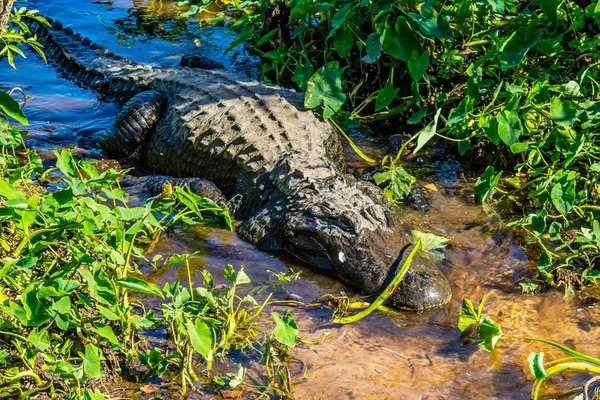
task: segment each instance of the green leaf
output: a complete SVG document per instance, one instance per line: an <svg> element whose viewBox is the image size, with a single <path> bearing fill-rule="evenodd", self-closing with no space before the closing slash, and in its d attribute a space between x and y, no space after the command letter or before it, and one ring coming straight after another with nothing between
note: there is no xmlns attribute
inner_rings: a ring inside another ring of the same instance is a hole
<svg viewBox="0 0 600 400"><path fill-rule="evenodd" d="M389 181L388 185L385 187L384 192L392 203L398 203L405 199L410 193L412 184L416 182L416 179L411 175L401 166L394 166L393 168L387 171L376 173L373 177L376 184L379 185Z"/></svg>
<svg viewBox="0 0 600 400"><path fill-rule="evenodd" d="M248 26L230 43L223 53L223 55L224 55L230 51L249 37L255 33L255 30L253 26Z"/></svg>
<svg viewBox="0 0 600 400"><path fill-rule="evenodd" d="M478 343L485 351L490 352L494 349L498 341L502 336L503 334L501 330L500 325L487 316L483 316L478 327L477 331L479 339L478 338Z"/></svg>
<svg viewBox="0 0 600 400"><path fill-rule="evenodd" d="M458 322L458 329L462 332L464 332L473 326L479 324L479 316L477 312L474 308L470 300L463 298L461 308L459 313Z"/></svg>
<svg viewBox="0 0 600 400"><path fill-rule="evenodd" d="M313 72L312 64L308 61L306 61L305 64L300 63L300 62L296 64L294 71L294 80L297 85L301 91L306 91L308 82Z"/></svg>
<svg viewBox="0 0 600 400"><path fill-rule="evenodd" d="M430 233L426 232L422 232L417 230L412 230L411 234L414 244L420 237L421 241L421 249L426 252L438 249L445 248L450 239Z"/></svg>
<svg viewBox="0 0 600 400"><path fill-rule="evenodd" d="M556 208L562 215L566 215L571 209L575 199L575 187L574 181L570 181L569 183L564 186L560 183L556 183L551 190L551 198L553 203Z"/></svg>
<svg viewBox="0 0 600 400"><path fill-rule="evenodd" d="M85 348L85 355L80 352L77 354L82 358L83 362L83 369L85 373L88 377L95 378L100 378L104 376L104 374L101 369L100 360L100 351L95 345L91 344L87 344Z"/></svg>
<svg viewBox="0 0 600 400"><path fill-rule="evenodd" d="M240 271L236 274L236 279L235 283L238 285L251 283L251 279L248 276L244 271L244 268L242 264Z"/></svg>
<svg viewBox="0 0 600 400"><path fill-rule="evenodd" d="M529 150L530 146L533 142L516 142L511 145L510 148L511 153L516 154L522 153Z"/></svg>
<svg viewBox="0 0 600 400"><path fill-rule="evenodd" d="M467 95L461 101L457 107L451 110L448 118L447 125L452 126L460 122L465 118L467 114L473 110L474 99Z"/></svg>
<svg viewBox="0 0 600 400"><path fill-rule="evenodd" d="M92 331L96 332L99 336L105 339L113 345L116 346L121 346L121 344L110 326L98 322L94 324L96 328L92 328Z"/></svg>
<svg viewBox="0 0 600 400"><path fill-rule="evenodd" d="M563 51L563 47L560 40L556 38L546 38L544 39L540 39L535 48L539 52L547 54L557 53Z"/></svg>
<svg viewBox="0 0 600 400"><path fill-rule="evenodd" d="M56 163L56 167L68 178L75 176L76 163L72 155L70 150L55 150L54 153L57 159Z"/></svg>
<svg viewBox="0 0 600 400"><path fill-rule="evenodd" d="M369 64L373 63L380 57L382 48L382 37L378 33L374 32L367 37L365 42L366 44L367 58L364 59L365 62Z"/></svg>
<svg viewBox="0 0 600 400"><path fill-rule="evenodd" d="M491 6L493 11L497 13L503 13L505 9L505 7L504 0L487 0L487 1L490 5Z"/></svg>
<svg viewBox="0 0 600 400"><path fill-rule="evenodd" d="M375 107L375 113L387 107L394 100L396 96L399 91L399 88L395 88L393 84L389 84L379 91L377 95Z"/></svg>
<svg viewBox="0 0 600 400"><path fill-rule="evenodd" d="M535 235L540 236L543 234L546 228L546 221L545 217L536 215L535 214L532 218L531 223Z"/></svg>
<svg viewBox="0 0 600 400"><path fill-rule="evenodd" d="M527 359L530 371L533 376L537 379L542 379L548 376L547 375L543 364L544 354L543 352L538 353L534 352L531 352Z"/></svg>
<svg viewBox="0 0 600 400"><path fill-rule="evenodd" d="M71 310L71 304L70 300L68 296L64 296L57 301L53 302L52 307L52 309L61 314L68 314Z"/></svg>
<svg viewBox="0 0 600 400"><path fill-rule="evenodd" d="M520 119L518 114L516 111L512 111L509 113L503 112L499 112L496 119L498 124L498 134L503 142L508 146L510 146L516 142L519 138L522 132L522 127Z"/></svg>
<svg viewBox="0 0 600 400"><path fill-rule="evenodd" d="M430 4L426 3L421 6L421 15L414 13L408 13L409 17L418 24L419 28L424 35L429 36L433 35L440 39L445 39L449 40L453 38L452 31L446 18L442 15L438 15Z"/></svg>
<svg viewBox="0 0 600 400"><path fill-rule="evenodd" d="M272 315L276 323L276 326L273 332L276 339L281 343L291 348L294 348L296 344L298 333L298 328L289 310L290 309L286 309L283 318L277 313L273 311Z"/></svg>
<svg viewBox="0 0 600 400"><path fill-rule="evenodd" d="M461 141L457 145L459 153L462 157L471 147L471 143L470 140L466 139Z"/></svg>
<svg viewBox="0 0 600 400"><path fill-rule="evenodd" d="M525 280L519 283L519 284L523 293L531 293L531 294L535 293L539 290L540 286L539 284L528 280Z"/></svg>
<svg viewBox="0 0 600 400"><path fill-rule="evenodd" d="M195 351L204 357L208 361L212 360L213 356L213 342L211 330L208 325L199 318L193 323L188 318L186 321L186 328L191 344Z"/></svg>
<svg viewBox="0 0 600 400"><path fill-rule="evenodd" d="M232 265L231 264L227 264L222 273L222 274L229 282L234 283L235 283L236 279L236 274L234 269Z"/></svg>
<svg viewBox="0 0 600 400"><path fill-rule="evenodd" d="M407 63L410 76L416 82L418 82L426 71L429 65L430 61L429 55L428 51L424 51L420 56L417 52L413 52L410 58Z"/></svg>
<svg viewBox="0 0 600 400"><path fill-rule="evenodd" d="M323 117L328 119L339 110L345 101L346 97L342 90L341 72L337 61L333 61L328 63L315 72L309 80L307 90L305 94L304 106L308 109L312 109L322 104L324 108Z"/></svg>
<svg viewBox="0 0 600 400"><path fill-rule="evenodd" d="M437 111L434 117L434 120L432 121L418 133L419 136L417 140L417 144L414 150L413 149L413 154L415 154L426 144L434 137L436 133L438 120L441 112L441 108L437 110Z"/></svg>
<svg viewBox="0 0 600 400"><path fill-rule="evenodd" d="M498 58L503 69L509 69L519 64L520 64L528 50L537 44L542 35L542 31L531 28L528 26L520 26L506 42L501 53Z"/></svg>
<svg viewBox="0 0 600 400"><path fill-rule="evenodd" d="M552 101L550 108L550 116L553 121L557 124L567 128L571 127L573 125L576 115L576 110L573 106L571 102L567 100L563 102L556 96Z"/></svg>
<svg viewBox="0 0 600 400"><path fill-rule="evenodd" d="M498 174L494 175L494 167L490 165L486 169L482 175L478 179L475 185L474 190L474 194L476 202L480 203L485 198L492 188L496 186L502 174L502 171L498 172Z"/></svg>
<svg viewBox="0 0 600 400"><path fill-rule="evenodd" d="M147 282L141 279L133 277L127 277L123 278L116 279L116 284L121 287L125 288L132 291L156 295L164 299L163 293L157 285L153 283Z"/></svg>
<svg viewBox="0 0 600 400"><path fill-rule="evenodd" d="M121 219L127 221L131 221L138 220L144 216L147 211L145 207L135 207L131 208L121 207L115 207L112 212Z"/></svg>
<svg viewBox="0 0 600 400"><path fill-rule="evenodd" d="M353 46L354 43L353 39L353 35L351 29L346 25L342 25L337 31L335 35L334 42L334 48L341 58L345 57Z"/></svg>
<svg viewBox="0 0 600 400"><path fill-rule="evenodd" d="M350 13L351 5L351 3L348 3L341 8L336 12L331 20L333 30L334 30L341 25L346 21L346 19Z"/></svg>
<svg viewBox="0 0 600 400"><path fill-rule="evenodd" d="M408 61L413 52L418 52L419 48L419 42L416 38L405 17L401 16L396 21L394 29L388 29L385 36L383 46L383 51L396 59L406 62Z"/></svg>
<svg viewBox="0 0 600 400"><path fill-rule="evenodd" d="M558 7L563 3L559 0L535 0L535 1L540 7L543 11L547 18L551 20L556 20Z"/></svg>
<svg viewBox="0 0 600 400"><path fill-rule="evenodd" d="M0 109L8 116L14 119L20 123L24 125L28 125L28 121L25 115L19 106L18 102L12 98L9 94L3 91L0 91Z"/></svg>
<svg viewBox="0 0 600 400"><path fill-rule="evenodd" d="M20 199L24 199L24 196L20 192L16 190L12 184L7 181L1 180L0 181L0 196L1 196L9 200Z"/></svg>
<svg viewBox="0 0 600 400"><path fill-rule="evenodd" d="M261 37L257 42L256 45L256 47L260 47L261 46L267 42L278 32L278 28L275 28Z"/></svg>
<svg viewBox="0 0 600 400"><path fill-rule="evenodd" d="M50 347L50 342L48 332L44 330L40 332L36 329L33 329L28 336L27 341L41 351L44 351Z"/></svg>
<svg viewBox="0 0 600 400"><path fill-rule="evenodd" d="M107 400L107 397L98 389L84 389L83 391L83 395L82 400Z"/></svg>

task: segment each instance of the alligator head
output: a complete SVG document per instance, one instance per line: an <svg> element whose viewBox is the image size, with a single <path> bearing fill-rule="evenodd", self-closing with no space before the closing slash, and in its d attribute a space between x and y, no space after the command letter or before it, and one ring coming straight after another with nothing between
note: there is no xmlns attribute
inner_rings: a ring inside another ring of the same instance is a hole
<svg viewBox="0 0 600 400"><path fill-rule="evenodd" d="M341 279L360 288L367 294L375 294L392 278L403 258L409 253L405 251L409 241L387 209L364 192L365 183L356 182L341 188L339 182L329 183L329 190L319 190L315 202L309 205L304 201L302 205L294 209L283 224L282 248L295 257L311 265L321 268L335 270ZM396 307L414 310L423 310L443 306L451 299L451 290L447 278L435 265L424 256L417 255L400 285L388 300L390 304Z"/></svg>

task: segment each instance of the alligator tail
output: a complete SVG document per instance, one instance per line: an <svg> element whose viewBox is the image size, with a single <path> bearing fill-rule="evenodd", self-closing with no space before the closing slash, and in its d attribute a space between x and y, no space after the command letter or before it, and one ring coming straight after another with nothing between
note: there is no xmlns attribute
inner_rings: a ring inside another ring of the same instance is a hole
<svg viewBox="0 0 600 400"><path fill-rule="evenodd" d="M47 18L51 26L35 21L28 22L31 32L37 35L38 40L44 47L44 52L47 58L60 70L64 72L76 82L120 101L126 100L140 90L132 85L124 89L122 82L113 80L109 68L134 64L96 44L79 34L73 32L71 28L63 26L60 22Z"/></svg>

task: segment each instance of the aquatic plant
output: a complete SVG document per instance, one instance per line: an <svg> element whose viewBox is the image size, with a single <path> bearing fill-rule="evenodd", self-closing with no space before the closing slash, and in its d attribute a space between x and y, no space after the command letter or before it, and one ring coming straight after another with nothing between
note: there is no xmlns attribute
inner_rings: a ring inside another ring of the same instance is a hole
<svg viewBox="0 0 600 400"><path fill-rule="evenodd" d="M529 369L535 380L531 395L532 400L538 400L541 387L545 380L551 376L566 372L589 373L596 374L583 388L584 392L578 399L588 399L589 385L597 380L600 373L600 358L593 357L576 351L566 346L547 339L517 336L508 336L503 335L500 325L482 312L486 296L478 301L477 310L468 299L464 299L458 318L458 328L461 333L461 337L467 345L474 337L481 348L488 352L492 352L496 347L503 336L512 339L531 341L546 344L559 349L570 357L552 361L544 361L544 353L531 352L527 358Z"/></svg>

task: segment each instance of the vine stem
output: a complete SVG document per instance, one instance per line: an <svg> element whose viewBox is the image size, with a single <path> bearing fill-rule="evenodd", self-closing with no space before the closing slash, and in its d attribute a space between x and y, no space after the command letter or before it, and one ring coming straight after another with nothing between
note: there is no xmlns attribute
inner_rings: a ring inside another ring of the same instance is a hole
<svg viewBox="0 0 600 400"><path fill-rule="evenodd" d="M365 161L372 164L377 164L377 161L364 154L352 140L340 126L332 119L330 119L331 123L333 124L349 143L353 150Z"/></svg>
<svg viewBox="0 0 600 400"><path fill-rule="evenodd" d="M364 310L356 314L346 317L334 317L332 321L333 323L348 324L357 321L367 316L381 305L390 297L402 280L408 270L417 251L422 248L421 238L418 238L416 243L403 264L390 283L372 303Z"/></svg>

